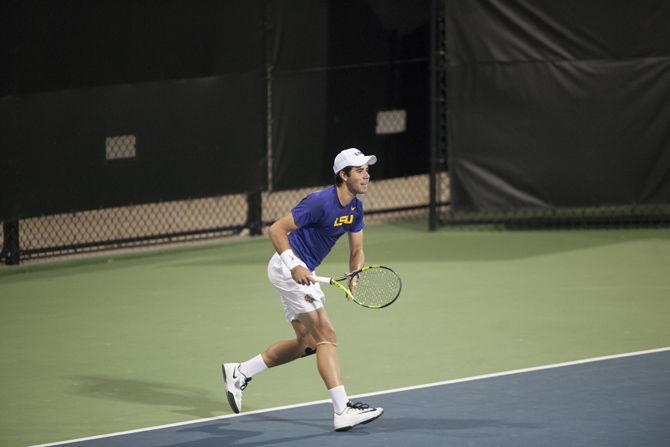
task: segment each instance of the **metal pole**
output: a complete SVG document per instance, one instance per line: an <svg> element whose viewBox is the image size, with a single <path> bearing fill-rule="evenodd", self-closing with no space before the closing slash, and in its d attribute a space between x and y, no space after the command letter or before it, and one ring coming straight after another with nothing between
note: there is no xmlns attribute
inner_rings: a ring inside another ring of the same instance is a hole
<svg viewBox="0 0 670 447"><path fill-rule="evenodd" d="M18 265L20 261L19 225L19 220L14 220L12 221L7 221L3 222L3 246L2 253L0 257L4 258L6 265Z"/></svg>
<svg viewBox="0 0 670 447"><path fill-rule="evenodd" d="M437 227L437 167L438 135L438 124L439 102L437 85L438 79L437 71L439 62L438 28L437 24L439 11L438 4L439 0L431 0L430 23L430 98L429 105L430 109L429 113L430 119L430 163L429 186L429 230L435 230Z"/></svg>
<svg viewBox="0 0 670 447"><path fill-rule="evenodd" d="M247 194L247 201L248 209L246 226L249 228L250 234L253 236L262 234L262 200L261 191L255 191Z"/></svg>
<svg viewBox="0 0 670 447"><path fill-rule="evenodd" d="M267 190L272 193L273 185L273 145L272 130L273 124L272 101L272 91L274 60L274 31L272 23L272 12L271 1L267 0L264 4L264 23L263 32L265 48L264 56L265 58L265 74L266 96L266 146L267 168L266 176L267 180Z"/></svg>

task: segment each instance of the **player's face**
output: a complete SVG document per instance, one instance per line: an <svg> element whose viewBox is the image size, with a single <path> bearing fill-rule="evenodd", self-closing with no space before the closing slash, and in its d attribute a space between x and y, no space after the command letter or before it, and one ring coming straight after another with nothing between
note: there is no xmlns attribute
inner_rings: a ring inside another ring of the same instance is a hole
<svg viewBox="0 0 670 447"><path fill-rule="evenodd" d="M358 167L354 167L351 169L349 177L347 177L346 182L348 189L354 194L363 194L367 192L368 185L370 180L369 169L368 163Z"/></svg>

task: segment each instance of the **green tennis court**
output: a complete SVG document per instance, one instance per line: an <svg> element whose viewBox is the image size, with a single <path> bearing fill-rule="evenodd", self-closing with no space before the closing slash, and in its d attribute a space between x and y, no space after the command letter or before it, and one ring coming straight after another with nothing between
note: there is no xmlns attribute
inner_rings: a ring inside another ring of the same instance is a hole
<svg viewBox="0 0 670 447"><path fill-rule="evenodd" d="M220 376L220 362L242 360L263 350L273 340L294 335L283 319L280 303L266 277L266 264L273 251L268 239L260 237L203 246L0 269L0 316L1 388L0 445L17 446L49 442L229 414ZM670 346L670 280L670 229L530 231L444 230L427 232L424 222L368 225L365 238L367 262L390 265L403 277L403 294L393 306L379 311L365 309L348 302L326 287L328 310L338 330L338 344L348 393L357 394L572 360ZM256 378L245 395L245 411L328 398L311 357L267 372ZM346 241L342 242L319 270L319 274L339 274L346 269Z"/></svg>

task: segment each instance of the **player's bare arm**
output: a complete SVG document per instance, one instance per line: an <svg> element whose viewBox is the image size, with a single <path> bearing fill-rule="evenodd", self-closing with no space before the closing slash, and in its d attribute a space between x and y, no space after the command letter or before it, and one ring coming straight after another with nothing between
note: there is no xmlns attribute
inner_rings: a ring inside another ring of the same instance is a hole
<svg viewBox="0 0 670 447"><path fill-rule="evenodd" d="M291 249L288 238L288 233L297 229L298 228L291 213L287 213L287 214L272 224L268 231L268 234L277 253L281 254ZM303 285L308 285L315 282L311 273L304 265L297 265L291 269L291 275L296 282Z"/></svg>
<svg viewBox="0 0 670 447"><path fill-rule="evenodd" d="M349 265L349 272L351 272L360 269L364 264L365 257L363 249L363 230L356 232L349 232L348 235L350 252ZM356 287L357 277L352 277L349 281L349 289L352 290Z"/></svg>
<svg viewBox="0 0 670 447"><path fill-rule="evenodd" d="M348 233L350 253L349 266L349 271L353 271L361 268L364 264L365 258L363 248L363 231L361 231Z"/></svg>

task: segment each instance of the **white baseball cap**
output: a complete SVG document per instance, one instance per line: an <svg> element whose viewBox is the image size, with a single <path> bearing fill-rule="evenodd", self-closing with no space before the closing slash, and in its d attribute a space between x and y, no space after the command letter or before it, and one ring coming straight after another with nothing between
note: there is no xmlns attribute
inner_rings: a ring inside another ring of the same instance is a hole
<svg viewBox="0 0 670 447"><path fill-rule="evenodd" d="M366 156L358 148L349 148L341 151L335 158L333 168L335 175L341 170L349 166L361 166L364 164L372 165L376 163L377 159L375 155Z"/></svg>

